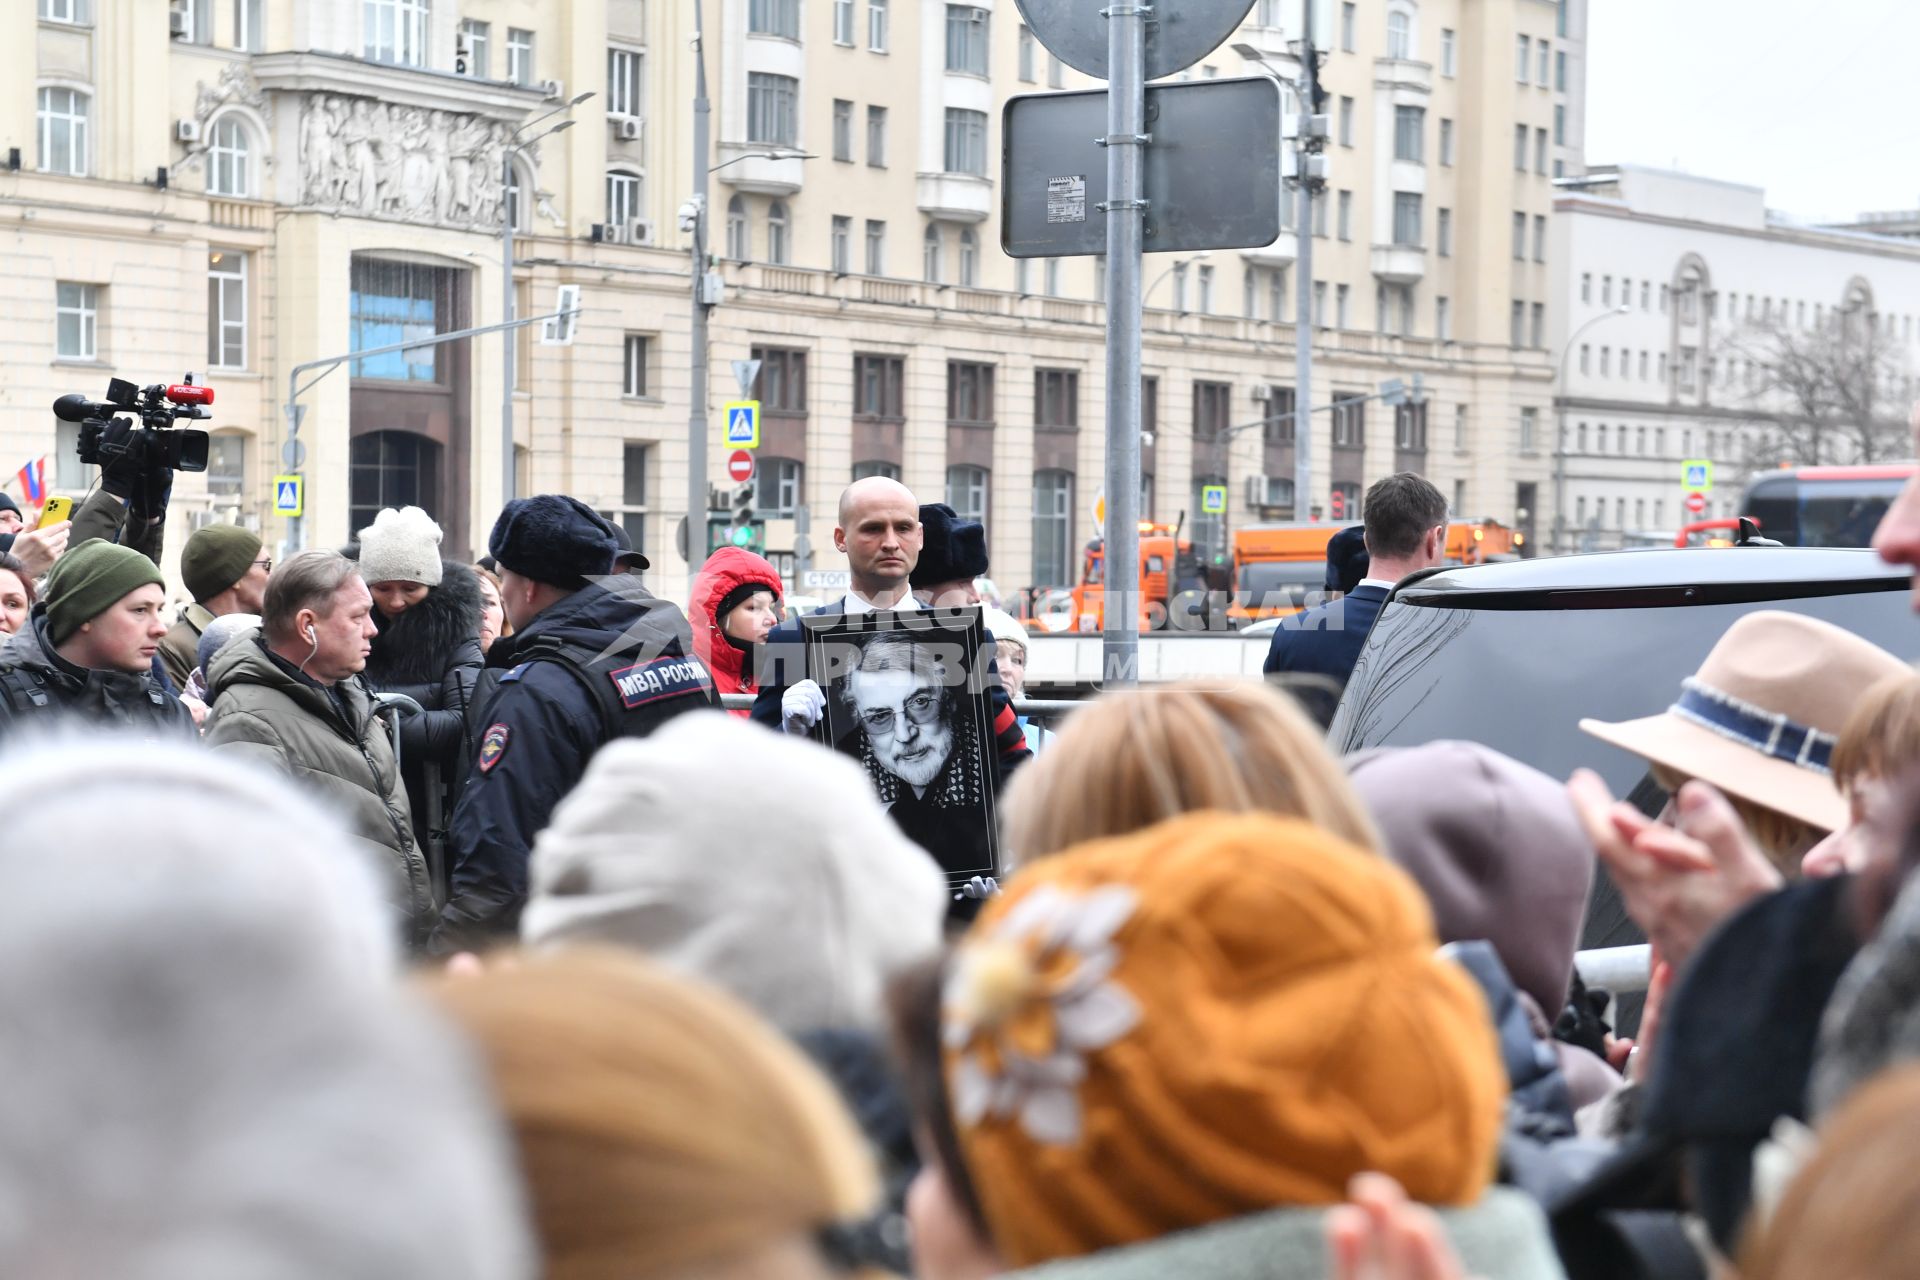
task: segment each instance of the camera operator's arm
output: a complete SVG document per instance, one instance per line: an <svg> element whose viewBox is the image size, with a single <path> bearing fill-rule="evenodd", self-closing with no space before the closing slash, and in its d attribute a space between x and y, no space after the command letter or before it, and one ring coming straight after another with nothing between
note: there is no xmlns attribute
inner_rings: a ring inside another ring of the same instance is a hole
<svg viewBox="0 0 1920 1280"><path fill-rule="evenodd" d="M161 560L165 515L173 473L164 467L150 467L146 461L143 436L134 432L124 452L110 458L103 466L100 488L84 503L75 517L71 542L77 546L96 537L133 548L159 564Z"/></svg>

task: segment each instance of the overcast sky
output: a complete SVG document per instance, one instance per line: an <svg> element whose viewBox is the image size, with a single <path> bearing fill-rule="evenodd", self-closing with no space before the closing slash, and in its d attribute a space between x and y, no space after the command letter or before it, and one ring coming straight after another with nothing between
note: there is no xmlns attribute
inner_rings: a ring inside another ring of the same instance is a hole
<svg viewBox="0 0 1920 1280"><path fill-rule="evenodd" d="M1864 212L1920 208L1920 94L1916 92L1916 51L1920 51L1920 2L1900 0L1590 0L1587 163L1637 162L1766 188L1768 207L1807 217L1841 217Z"/></svg>

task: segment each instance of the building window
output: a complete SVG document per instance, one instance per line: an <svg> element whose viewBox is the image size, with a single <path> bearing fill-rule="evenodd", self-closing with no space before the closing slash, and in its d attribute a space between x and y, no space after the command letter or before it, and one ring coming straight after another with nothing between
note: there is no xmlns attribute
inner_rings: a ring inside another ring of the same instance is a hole
<svg viewBox="0 0 1920 1280"><path fill-rule="evenodd" d="M1591 346L1587 344L1582 344L1580 349L1579 370L1582 375L1587 375L1590 371L1590 362Z"/></svg>
<svg viewBox="0 0 1920 1280"><path fill-rule="evenodd" d="M1601 346L1599 369L1601 377L1608 377L1611 373L1611 348L1607 346Z"/></svg>
<svg viewBox="0 0 1920 1280"><path fill-rule="evenodd" d="M608 53L608 98L607 109L610 114L636 118L642 116L642 54L630 49L609 48Z"/></svg>
<svg viewBox="0 0 1920 1280"><path fill-rule="evenodd" d="M626 228L641 215L641 179L634 173L610 169L606 177L607 222L612 226Z"/></svg>
<svg viewBox="0 0 1920 1280"><path fill-rule="evenodd" d="M1341 96L1339 108L1339 144L1351 148L1354 144L1354 132L1355 100L1348 96Z"/></svg>
<svg viewBox="0 0 1920 1280"><path fill-rule="evenodd" d="M1455 161L1454 121L1443 117L1439 123L1439 163L1446 167L1452 167Z"/></svg>
<svg viewBox="0 0 1920 1280"><path fill-rule="evenodd" d="M1546 244L1547 220L1544 215L1535 215L1532 220L1533 234L1532 241L1533 261L1545 263L1546 259Z"/></svg>
<svg viewBox="0 0 1920 1280"><path fill-rule="evenodd" d="M1524 455L1536 451L1537 443L1538 409L1533 407L1525 407L1520 410L1519 449Z"/></svg>
<svg viewBox="0 0 1920 1280"><path fill-rule="evenodd" d="M1342 330L1349 328L1350 312L1350 286L1344 283L1335 285L1335 326Z"/></svg>
<svg viewBox="0 0 1920 1280"><path fill-rule="evenodd" d="M534 33L525 29L509 28L507 34L507 81L522 86L533 85Z"/></svg>
<svg viewBox="0 0 1920 1280"><path fill-rule="evenodd" d="M748 142L791 147L797 143L797 122L796 107L798 84L796 78L752 71L748 76Z"/></svg>
<svg viewBox="0 0 1920 1280"><path fill-rule="evenodd" d="M768 209L767 262L773 265L786 265L790 260L789 216L787 206L782 201L774 201Z"/></svg>
<svg viewBox="0 0 1920 1280"><path fill-rule="evenodd" d="M902 475L902 470L898 465L887 461L865 461L854 464L852 471L852 479L856 481L869 478L883 478L898 481Z"/></svg>
<svg viewBox="0 0 1920 1280"><path fill-rule="evenodd" d="M650 445L640 442L623 442L621 502L616 509L601 513L625 531L635 551L644 553L646 549L645 524L648 511L648 469Z"/></svg>
<svg viewBox="0 0 1920 1280"><path fill-rule="evenodd" d="M447 331L446 321L452 300L452 270L419 264L356 257L351 265L349 301L349 341L351 350L363 350L431 336ZM351 377L430 384L439 382L438 346L430 346L354 361Z"/></svg>
<svg viewBox="0 0 1920 1280"><path fill-rule="evenodd" d="M1409 15L1403 11L1395 10L1388 13L1387 26L1387 58L1397 60L1409 60L1413 57L1411 21Z"/></svg>
<svg viewBox="0 0 1920 1280"><path fill-rule="evenodd" d="M1454 448L1457 452L1464 453L1468 451L1468 423L1469 415L1468 408L1464 403L1455 406L1454 417Z"/></svg>
<svg viewBox="0 0 1920 1280"><path fill-rule="evenodd" d="M838 275L848 274L851 270L851 217L835 215L831 221L831 233L830 256L831 270Z"/></svg>
<svg viewBox="0 0 1920 1280"><path fill-rule="evenodd" d="M1326 283L1322 281L1313 281L1311 291L1312 299L1311 322L1314 327L1326 328Z"/></svg>
<svg viewBox="0 0 1920 1280"><path fill-rule="evenodd" d="M1435 319L1436 325L1435 336L1438 341L1446 342L1451 340L1450 299L1444 295L1436 297Z"/></svg>
<svg viewBox="0 0 1920 1280"><path fill-rule="evenodd" d="M852 162L853 157L852 126L853 105L849 100L834 99L832 107L832 158L836 161Z"/></svg>
<svg viewBox="0 0 1920 1280"><path fill-rule="evenodd" d="M264 49L263 0L234 0L234 48L241 51L258 52Z"/></svg>
<svg viewBox="0 0 1920 1280"><path fill-rule="evenodd" d="M1418 164L1424 163L1423 142L1425 110L1416 106L1398 105L1394 107L1395 117L1395 133L1394 160Z"/></svg>
<svg viewBox="0 0 1920 1280"><path fill-rule="evenodd" d="M833 9L832 18L833 32L832 39L836 45L851 46L854 42L855 5L853 0L833 0Z"/></svg>
<svg viewBox="0 0 1920 1280"><path fill-rule="evenodd" d="M1071 581L1071 528L1073 505L1073 475L1064 470L1042 470L1034 474L1033 505L1034 585L1044 587L1068 585Z"/></svg>
<svg viewBox="0 0 1920 1280"><path fill-rule="evenodd" d="M888 0L868 0L868 47L870 51L884 53L888 51Z"/></svg>
<svg viewBox="0 0 1920 1280"><path fill-rule="evenodd" d="M484 79L489 78L490 44L490 23L467 19L461 22L459 29L459 45L465 60L464 73L472 78Z"/></svg>
<svg viewBox="0 0 1920 1280"><path fill-rule="evenodd" d="M1036 79L1036 56L1037 42L1030 28L1021 23L1018 33L1018 78L1024 83L1034 83Z"/></svg>
<svg viewBox="0 0 1920 1280"><path fill-rule="evenodd" d="M1199 302L1198 309L1201 314L1212 314L1214 309L1214 268L1210 265L1201 265L1198 269L1198 294ZM1057 262L1057 258L1049 262Z"/></svg>
<svg viewBox="0 0 1920 1280"><path fill-rule="evenodd" d="M866 257L866 274L873 276L885 276L885 221L868 219L865 225Z"/></svg>
<svg viewBox="0 0 1920 1280"><path fill-rule="evenodd" d="M1395 407L1394 427L1395 433L1395 446L1397 451L1425 453L1428 443L1428 405L1424 402L1418 404L1404 403Z"/></svg>
<svg viewBox="0 0 1920 1280"><path fill-rule="evenodd" d="M987 115L982 112L948 107L945 111L945 168L947 172L983 176L987 174Z"/></svg>
<svg viewBox="0 0 1920 1280"><path fill-rule="evenodd" d="M947 4L946 9L946 70L985 77L989 74L989 14L987 10L969 5Z"/></svg>
<svg viewBox="0 0 1920 1280"><path fill-rule="evenodd" d="M985 468L964 465L948 467L946 475L945 500L961 519L985 523L988 512L988 496L989 474Z"/></svg>
<svg viewBox="0 0 1920 1280"><path fill-rule="evenodd" d="M427 0L363 0L364 56L371 61L418 67L426 65L428 8Z"/></svg>
<svg viewBox="0 0 1920 1280"><path fill-rule="evenodd" d="M1450 257L1452 249L1452 214L1449 208L1439 208L1436 215L1436 254L1441 257Z"/></svg>
<svg viewBox="0 0 1920 1280"><path fill-rule="evenodd" d="M1592 296L1592 273L1582 273L1580 280L1580 301L1584 304L1590 304Z"/></svg>
<svg viewBox="0 0 1920 1280"><path fill-rule="evenodd" d="M992 364L949 360L947 368L948 380L947 415L949 423L972 425L991 425L994 420L994 390L995 368Z"/></svg>
<svg viewBox="0 0 1920 1280"><path fill-rule="evenodd" d="M750 33L780 37L796 41L800 39L799 0L748 0L748 28Z"/></svg>
<svg viewBox="0 0 1920 1280"><path fill-rule="evenodd" d="M38 90L37 120L38 130L38 168L43 172L79 176L85 175L89 165L89 124L91 96L83 90L58 87L44 87Z"/></svg>
<svg viewBox="0 0 1920 1280"><path fill-rule="evenodd" d="M737 194L729 199L726 222L726 256L735 261L746 261L750 259L750 231L744 198Z"/></svg>
<svg viewBox="0 0 1920 1280"><path fill-rule="evenodd" d="M1515 212L1512 216L1512 258L1517 261L1524 261L1526 256L1527 216L1522 212Z"/></svg>
<svg viewBox="0 0 1920 1280"><path fill-rule="evenodd" d="M1057 258L1046 258L1043 265L1043 293L1050 298L1062 296L1061 260Z"/></svg>
<svg viewBox="0 0 1920 1280"><path fill-rule="evenodd" d="M1037 369L1035 373L1034 423L1037 428L1069 430L1078 429L1078 373L1072 370L1054 369Z"/></svg>
<svg viewBox="0 0 1920 1280"><path fill-rule="evenodd" d="M1345 0L1341 7L1340 22L1340 51L1351 53L1356 50L1356 4L1351 0Z"/></svg>
<svg viewBox="0 0 1920 1280"><path fill-rule="evenodd" d="M1549 88L1551 65L1551 43L1542 38L1538 43L1537 58L1537 72L1536 83L1539 88Z"/></svg>
<svg viewBox="0 0 1920 1280"><path fill-rule="evenodd" d="M388 430L368 433L353 438L350 447L350 485L349 528L358 529L372 523L380 510L387 507L419 506L434 516L440 507L440 447L431 439L408 431Z"/></svg>
<svg viewBox="0 0 1920 1280"><path fill-rule="evenodd" d="M1047 82L1049 88L1059 89L1064 87L1064 66L1060 59L1050 53L1048 59Z"/></svg>
<svg viewBox="0 0 1920 1280"><path fill-rule="evenodd" d="M762 361L760 372L755 382L755 398L761 401L765 413L801 417L807 410L806 351L783 348L755 347L750 350L751 358Z"/></svg>
<svg viewBox="0 0 1920 1280"><path fill-rule="evenodd" d="M251 149L248 131L239 119L230 114L217 119L211 128L207 159L207 190L210 195L245 198L251 194Z"/></svg>
<svg viewBox="0 0 1920 1280"><path fill-rule="evenodd" d="M1567 91L1567 53L1563 50L1556 50L1555 55L1555 91L1563 93Z"/></svg>
<svg viewBox="0 0 1920 1280"><path fill-rule="evenodd" d="M1441 33L1441 75L1451 79L1457 75L1457 39L1454 29L1443 29Z"/></svg>
<svg viewBox="0 0 1920 1280"><path fill-rule="evenodd" d="M210 367L229 369L247 368L247 258L244 254L228 250L213 250L209 255L208 298L208 363Z"/></svg>
<svg viewBox="0 0 1920 1280"><path fill-rule="evenodd" d="M1334 448L1357 450L1364 449L1365 415L1366 402L1364 397L1352 393L1343 394L1335 392L1331 412L1331 442Z"/></svg>
<svg viewBox="0 0 1920 1280"><path fill-rule="evenodd" d="M1523 84L1528 82L1530 78L1532 41L1527 35L1518 35L1516 45L1516 80Z"/></svg>
<svg viewBox="0 0 1920 1280"><path fill-rule="evenodd" d="M1514 169L1523 173L1528 170L1528 150L1529 128L1522 123L1514 126Z"/></svg>
<svg viewBox="0 0 1920 1280"><path fill-rule="evenodd" d="M1534 173L1544 176L1548 170L1548 135L1546 129L1535 129L1535 152Z"/></svg>
<svg viewBox="0 0 1920 1280"><path fill-rule="evenodd" d="M959 284L964 287L975 287L977 283L979 250L977 235L971 227L962 227L959 236Z"/></svg>
<svg viewBox="0 0 1920 1280"><path fill-rule="evenodd" d="M188 43L205 46L213 45L212 0L176 0L172 8L184 18L184 28L180 38Z"/></svg>
<svg viewBox="0 0 1920 1280"><path fill-rule="evenodd" d="M85 24L90 21L89 0L39 0L38 16L43 20L73 24Z"/></svg>
<svg viewBox="0 0 1920 1280"><path fill-rule="evenodd" d="M1287 291L1287 274L1285 268L1277 268L1270 273L1268 281L1268 299L1269 319L1276 323L1284 320L1284 304Z"/></svg>
<svg viewBox="0 0 1920 1280"><path fill-rule="evenodd" d="M1398 246L1417 247L1421 246L1422 218L1422 197L1419 193L1395 192L1394 200L1393 243Z"/></svg>
<svg viewBox="0 0 1920 1280"><path fill-rule="evenodd" d="M1323 188L1312 193L1311 201L1312 207L1312 223L1311 234L1316 237L1325 238L1328 232L1327 222L1328 192Z"/></svg>
<svg viewBox="0 0 1920 1280"><path fill-rule="evenodd" d="M886 167L886 142L887 108L870 105L867 109L867 165L871 167Z"/></svg>
<svg viewBox="0 0 1920 1280"><path fill-rule="evenodd" d="M1352 191L1342 190L1337 193L1337 212L1336 223L1337 237L1342 241L1351 241Z"/></svg>
<svg viewBox="0 0 1920 1280"><path fill-rule="evenodd" d="M208 493L214 500L214 507L231 510L239 505L245 490L247 474L246 458L247 435L236 433L223 433L210 437L206 480Z"/></svg>
<svg viewBox="0 0 1920 1280"><path fill-rule="evenodd" d="M1544 312L1544 303L1535 302L1530 305L1530 345L1537 349L1545 347Z"/></svg>
<svg viewBox="0 0 1920 1280"><path fill-rule="evenodd" d="M624 361L623 394L628 397L644 398L650 395L650 358L652 346L651 335L630 333L624 336Z"/></svg>
<svg viewBox="0 0 1920 1280"><path fill-rule="evenodd" d="M1553 121L1553 138L1555 146L1566 146L1566 131L1565 127L1566 111L1564 104L1556 104L1554 108Z"/></svg>
<svg viewBox="0 0 1920 1280"><path fill-rule="evenodd" d="M904 361L898 356L855 354L853 367L854 391L854 417L899 421L904 419L903 396Z"/></svg>
<svg viewBox="0 0 1920 1280"><path fill-rule="evenodd" d="M760 460L756 470L754 509L763 517L777 519L793 519L801 502L803 468L798 461L780 458L766 458Z"/></svg>
<svg viewBox="0 0 1920 1280"><path fill-rule="evenodd" d="M1516 349L1524 346L1525 303L1515 300L1510 303L1510 326L1509 345Z"/></svg>
<svg viewBox="0 0 1920 1280"><path fill-rule="evenodd" d="M99 289L93 285L61 282L56 284L56 356L61 359L92 361L98 359L97 328Z"/></svg>

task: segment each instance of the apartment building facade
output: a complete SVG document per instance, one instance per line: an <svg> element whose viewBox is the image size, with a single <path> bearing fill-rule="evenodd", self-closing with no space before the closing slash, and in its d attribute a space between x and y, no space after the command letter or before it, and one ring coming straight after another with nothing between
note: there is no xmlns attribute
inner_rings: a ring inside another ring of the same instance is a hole
<svg viewBox="0 0 1920 1280"><path fill-rule="evenodd" d="M1564 519L1552 539L1562 551L1604 549L1671 533L1690 521L1736 515L1743 488L1756 472L1815 460L1791 424L1805 395L1829 398L1823 382L1858 381L1869 367L1882 412L1901 420L1915 395L1916 316L1920 314L1920 242L1898 236L1798 225L1769 213L1762 189L1636 166L1597 166L1583 179L1566 185L1556 203L1552 259L1563 274L1553 344L1562 355L1556 410L1556 486ZM1698 515L1686 510L1682 462L1691 459L1711 461L1713 484ZM1858 440L1841 429L1819 444L1820 463L1860 461ZM1904 440L1895 440L1896 456L1909 456Z"/></svg>
<svg viewBox="0 0 1920 1280"><path fill-rule="evenodd" d="M177 485L175 546L194 521L240 518L277 536L271 478L284 471L294 366L502 319L502 218L515 224L511 290L519 317L549 310L562 285L579 286L585 311L570 345L547 345L534 325L512 337L517 488L572 492L618 519L653 557L658 589L679 595L688 571L673 549L686 498L691 353L689 243L678 216L691 191L694 6L686 0L570 0L38 0L33 37L0 51L9 91L0 97L0 221L16 302L0 318L12 375L0 388L0 472L50 452L57 489L77 492L90 480L45 407L58 394L199 372L218 389L213 467ZM856 475L889 474L988 522L995 577L1008 589L1073 581L1103 474L1104 280L1100 259L1014 261L999 251L1000 110L1013 94L1099 87L1058 64L1022 25L1011 0L705 0L705 46L712 107L710 243L725 296L711 314L709 404L735 397L730 361L757 358L765 422L753 492L771 556L791 570L801 510L813 512L812 565L836 567L828 533L838 491ZM1332 177L1310 223L1255 249L1147 259L1145 510L1221 553L1239 523L1356 508L1366 483L1399 468L1425 471L1463 511L1544 529L1551 520L1552 179L1579 172L1584 0L1358 0L1320 6ZM503 339L495 334L299 376L308 542L341 543L382 505L417 501L442 521L451 554L480 548L502 492ZM1297 236L1314 236L1315 403L1314 440L1314 493L1294 502L1292 425L1259 425L1292 404ZM1258 0L1240 32L1186 76L1265 74L1230 47L1244 42L1291 80L1300 0ZM1395 410L1359 400L1384 380L1419 375L1428 400ZM1224 484L1228 510L1205 513L1201 493ZM724 475L717 428L706 470Z"/></svg>

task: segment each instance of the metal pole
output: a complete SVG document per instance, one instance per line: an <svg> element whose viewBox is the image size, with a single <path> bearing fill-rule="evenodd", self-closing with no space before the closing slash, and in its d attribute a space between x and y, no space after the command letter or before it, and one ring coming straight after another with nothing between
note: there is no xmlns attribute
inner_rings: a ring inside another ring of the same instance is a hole
<svg viewBox="0 0 1920 1280"><path fill-rule="evenodd" d="M1299 191L1299 212L1296 233L1297 251L1296 326L1294 519L1311 519L1314 508L1312 386L1313 350L1313 183L1308 173L1309 153L1303 144L1309 141L1303 122L1316 113L1317 59L1313 42L1313 0L1302 3L1303 27L1300 58L1300 111L1303 123L1297 130L1295 154L1296 180Z"/></svg>
<svg viewBox="0 0 1920 1280"><path fill-rule="evenodd" d="M502 392L501 417L502 507L515 496L514 403L516 329L505 327L502 331ZM514 258L514 201L508 197L513 187L512 157L515 148L509 147L502 152L503 184L501 196L503 272L502 293L503 301L502 322L507 325L513 320L515 307L513 266Z"/></svg>
<svg viewBox="0 0 1920 1280"><path fill-rule="evenodd" d="M1109 686L1137 683L1140 595L1138 511L1141 469L1141 400L1142 280L1145 203L1142 188L1142 150L1146 143L1144 120L1145 23L1152 7L1129 0L1117 0L1101 12L1108 22L1107 253L1106 429L1107 433L1105 568L1103 623L1103 683Z"/></svg>
<svg viewBox="0 0 1920 1280"><path fill-rule="evenodd" d="M687 443L688 498L687 555L690 569L704 560L707 543L708 357L708 308L704 296L707 256L710 114L705 66L702 8L700 0L694 0L696 79L694 104L693 171L695 213L691 252L691 373Z"/></svg>

